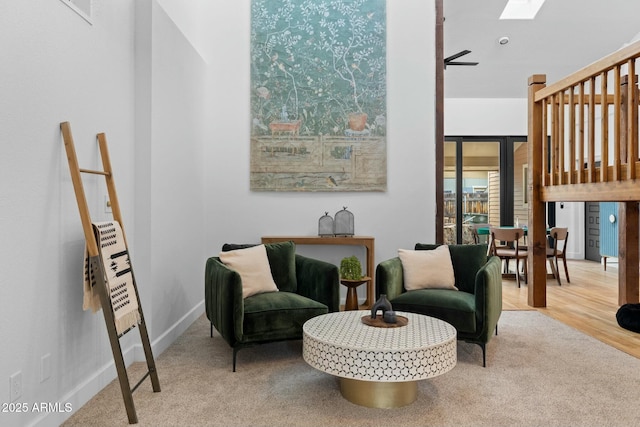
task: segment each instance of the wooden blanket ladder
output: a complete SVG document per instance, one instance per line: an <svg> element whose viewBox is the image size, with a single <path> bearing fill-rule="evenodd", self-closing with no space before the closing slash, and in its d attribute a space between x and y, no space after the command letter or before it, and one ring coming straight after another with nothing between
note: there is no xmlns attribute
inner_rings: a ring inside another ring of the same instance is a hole
<svg viewBox="0 0 640 427"><path fill-rule="evenodd" d="M160 386L137 287L133 274L133 285L138 305L140 320L138 327L145 355L148 371L131 389L119 339L134 328L127 329L119 335L116 330L115 319L110 297L99 252L96 238L93 231L91 218L82 182L81 173L103 175L105 179L113 217L121 225L124 240L126 245L126 237L115 187L105 133L101 133L97 135L104 171L87 170L79 168L70 125L67 121L60 124L70 170L71 176L85 237L91 270L95 273L99 295L121 389L128 418L130 425L138 422L132 393L143 383L146 378L150 376L153 392L160 392Z"/></svg>

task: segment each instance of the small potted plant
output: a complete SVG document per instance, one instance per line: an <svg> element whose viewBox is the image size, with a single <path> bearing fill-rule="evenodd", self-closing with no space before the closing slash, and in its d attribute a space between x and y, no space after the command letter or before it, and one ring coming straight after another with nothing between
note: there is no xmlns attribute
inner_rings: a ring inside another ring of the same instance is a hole
<svg viewBox="0 0 640 427"><path fill-rule="evenodd" d="M358 286L370 280L369 278L365 278L362 274L362 268L359 259L355 256L342 258L340 265L340 280L343 285L347 286L348 289L345 304L345 310L358 310L359 308L358 300L356 290Z"/></svg>
<svg viewBox="0 0 640 427"><path fill-rule="evenodd" d="M361 265L359 259L355 256L349 256L351 257L346 257L341 260L340 269L340 273L341 279L346 280L358 280L362 279L362 270Z"/></svg>

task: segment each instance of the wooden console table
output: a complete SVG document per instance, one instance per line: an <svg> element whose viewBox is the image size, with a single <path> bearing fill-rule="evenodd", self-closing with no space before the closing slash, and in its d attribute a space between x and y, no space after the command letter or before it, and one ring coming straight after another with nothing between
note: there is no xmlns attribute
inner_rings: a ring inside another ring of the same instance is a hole
<svg viewBox="0 0 640 427"><path fill-rule="evenodd" d="M309 236L266 236L261 239L263 243L271 243L287 241L292 241L297 245L341 245L364 246L366 250L366 275L372 278L367 284L366 300L363 308L367 309L371 307L375 300L375 287L374 283L375 271L375 248L374 237L366 236L355 236L349 237L339 236L331 237Z"/></svg>

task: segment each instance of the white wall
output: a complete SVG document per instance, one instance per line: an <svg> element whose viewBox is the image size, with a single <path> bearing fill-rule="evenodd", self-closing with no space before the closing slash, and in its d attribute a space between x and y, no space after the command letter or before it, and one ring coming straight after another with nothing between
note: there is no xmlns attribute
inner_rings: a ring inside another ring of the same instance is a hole
<svg viewBox="0 0 640 427"><path fill-rule="evenodd" d="M150 67L148 86L149 97L142 97L143 101L151 99L149 122L135 121L139 131L149 134L148 151L143 148L137 158L147 155L136 171L137 191L148 195L148 200L136 205L136 218L140 225L148 220L148 225L141 227L139 236L147 243L150 269L145 271L144 282L153 287L150 294L151 340L158 340L158 350L162 352L203 310L204 245L205 239L203 230L207 225L205 210L206 193L204 187L205 164L204 147L211 141L206 132L207 115L205 109L207 67L205 62L164 9L156 1L146 0L141 3L151 5L150 15L138 13L136 20L142 20L151 16L150 37L150 58L137 58L139 66L144 61L144 69Z"/></svg>
<svg viewBox="0 0 640 427"><path fill-rule="evenodd" d="M112 358L102 315L82 311L82 261L84 240L59 127L61 121L70 121L79 158L83 167L93 169L101 168L95 134L106 131L113 166L116 170L124 218L133 218L134 191L128 184L134 179L134 98L133 3L127 0L101 1L94 2L94 23L90 25L61 2L0 2L0 16L2 64L0 68L0 139L2 146L0 161L0 260L0 336L3 348L0 357L0 402L9 402L9 375L22 371L22 397L17 401L32 404L36 402L70 403L77 409L82 401L78 389L90 396L107 384L115 372L109 368ZM106 220L101 201L106 191L102 181L91 176L84 182L94 220ZM0 413L0 424L4 426L28 425L46 415L37 413L17 414ZM51 377L41 382L41 357L49 354ZM67 414L51 414L47 424L56 425ZM121 341L125 349L132 348L132 338L126 337ZM126 224L128 234L135 241L133 224Z"/></svg>
<svg viewBox="0 0 640 427"><path fill-rule="evenodd" d="M317 235L317 221L327 210L332 215L345 206L355 214L355 234L375 236L377 262L397 255L397 249L411 247L417 242L433 242L435 237L434 152L433 136L434 98L434 55L428 54L434 50L434 3L412 0L387 2L388 38L388 191L384 193L275 193L253 192L249 191L249 55L250 1L228 2L223 13L217 14L210 26L215 30L215 39L228 41L216 44L214 57L220 60L211 67L208 116L211 123L210 141L207 147L207 182L205 190L207 206L207 245L211 254L217 254L224 242L256 242L264 235ZM303 253L338 262L342 256L354 253L353 249L315 248L298 248Z"/></svg>
<svg viewBox="0 0 640 427"><path fill-rule="evenodd" d="M445 92L444 115L444 127L445 135L527 135L527 99L503 98L480 99L474 98L446 98Z"/></svg>
<svg viewBox="0 0 640 427"><path fill-rule="evenodd" d="M585 246L586 242L585 229L585 215L584 202L564 202L562 203L556 203L556 223L558 227L569 227L569 237L567 241L566 257L570 259L585 259Z"/></svg>
<svg viewBox="0 0 640 427"><path fill-rule="evenodd" d="M384 193L253 193L249 191L249 0L220 2L213 7L207 0L184 2L176 9L176 0L93 0L93 25L88 24L61 2L0 2L1 49L4 61L0 69L0 138L3 150L0 159L0 216L2 273L0 277L0 337L6 350L0 353L0 381L21 370L23 378L22 402L71 403L74 411L116 376L102 315L82 311L81 277L83 237L58 123L70 120L82 168L101 168L94 134L106 131L138 286L156 357L203 311L203 276L206 257L218 253L222 243L255 241L267 234L316 235L318 218L327 210L333 213L346 205L356 216L356 233L376 236L376 262L395 256L398 248L435 240L433 109L434 105L433 2L406 0L388 2L388 191ZM59 425L69 414L0 414L0 425ZM100 180L90 176L84 181L94 221L111 218L103 212L104 185ZM137 332L121 340L127 361L142 359ZM51 377L40 382L40 357L51 355ZM337 250L322 248L318 256L338 261L343 255ZM0 402L9 402L9 387L1 387Z"/></svg>

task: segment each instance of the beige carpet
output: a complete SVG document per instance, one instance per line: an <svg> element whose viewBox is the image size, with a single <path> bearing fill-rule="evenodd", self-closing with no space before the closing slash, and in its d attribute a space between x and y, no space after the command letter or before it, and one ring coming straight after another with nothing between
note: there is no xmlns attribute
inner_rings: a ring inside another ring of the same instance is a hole
<svg viewBox="0 0 640 427"><path fill-rule="evenodd" d="M218 334L210 339L208 321L203 315L164 353L156 359L162 391L154 394L148 380L133 394L140 426L465 426L640 426L640 361L535 311L503 311L499 326L499 334L488 344L487 367L481 367L481 351L477 345L458 343L458 364L452 371L439 377L419 382L418 399L412 405L396 409L371 409L355 405L342 398L335 378L309 367L301 358L301 341L270 344L239 351L237 373L231 372L231 350ZM83 407L78 409L64 426L127 426L128 422L118 384L115 380ZM145 365L137 362L128 370L134 380L140 377Z"/></svg>

